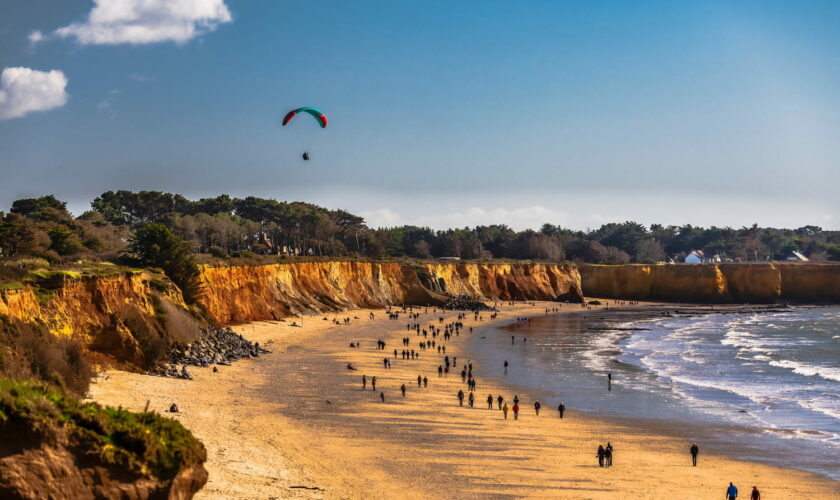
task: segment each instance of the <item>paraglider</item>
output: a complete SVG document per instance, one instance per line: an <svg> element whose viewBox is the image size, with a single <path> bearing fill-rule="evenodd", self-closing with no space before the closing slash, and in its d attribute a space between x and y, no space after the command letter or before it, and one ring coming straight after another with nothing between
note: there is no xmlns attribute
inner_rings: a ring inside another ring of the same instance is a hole
<svg viewBox="0 0 840 500"><path fill-rule="evenodd" d="M283 119L282 126L286 126L298 113L304 112L309 114L316 118L322 129L327 127L327 117L322 111L317 108L313 107L303 107L291 111L287 113Z"/></svg>
<svg viewBox="0 0 840 500"><path fill-rule="evenodd" d="M288 112L284 117L282 121L282 126L287 126L298 113L307 113L317 120L321 128L326 128L327 124L327 117L320 109L313 107L303 107ZM310 159L308 151L304 151L301 156L304 161L308 161Z"/></svg>

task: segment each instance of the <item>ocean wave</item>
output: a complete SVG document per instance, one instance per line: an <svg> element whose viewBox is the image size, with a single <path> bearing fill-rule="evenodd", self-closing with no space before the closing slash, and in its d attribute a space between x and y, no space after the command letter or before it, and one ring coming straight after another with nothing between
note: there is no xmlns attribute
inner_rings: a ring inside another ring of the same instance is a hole
<svg viewBox="0 0 840 500"><path fill-rule="evenodd" d="M780 360L776 361L771 361L768 363L772 366L789 369L798 374L806 376L818 376L824 379L833 381L840 382L840 368L823 366L788 360Z"/></svg>

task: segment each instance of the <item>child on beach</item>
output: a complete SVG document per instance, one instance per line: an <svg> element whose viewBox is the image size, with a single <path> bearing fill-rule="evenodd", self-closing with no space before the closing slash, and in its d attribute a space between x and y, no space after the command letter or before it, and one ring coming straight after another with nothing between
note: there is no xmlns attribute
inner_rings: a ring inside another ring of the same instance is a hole
<svg viewBox="0 0 840 500"><path fill-rule="evenodd" d="M502 410L504 415L504 419L506 420L508 415L509 408L506 402L502 408Z"/></svg>

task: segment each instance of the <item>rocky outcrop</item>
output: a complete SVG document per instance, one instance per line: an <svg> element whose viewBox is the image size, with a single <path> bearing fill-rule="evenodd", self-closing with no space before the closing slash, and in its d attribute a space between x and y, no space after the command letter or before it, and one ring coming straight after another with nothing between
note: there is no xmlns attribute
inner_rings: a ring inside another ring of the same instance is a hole
<svg viewBox="0 0 840 500"><path fill-rule="evenodd" d="M611 266L601 265L582 265L580 269L583 291L586 296L630 300L649 300L718 303L772 303L782 301L797 303L840 303L840 264L763 263L759 264L728 264L624 265Z"/></svg>
<svg viewBox="0 0 840 500"><path fill-rule="evenodd" d="M205 267L202 271L204 286L203 306L209 315L219 324L235 324L258 320L276 319L307 311L333 311L350 308L377 308L392 305L443 305L448 296L462 296L490 300L582 300L579 275L575 266L532 264L485 264L455 263L449 264L350 262L302 262L261 266Z"/></svg>

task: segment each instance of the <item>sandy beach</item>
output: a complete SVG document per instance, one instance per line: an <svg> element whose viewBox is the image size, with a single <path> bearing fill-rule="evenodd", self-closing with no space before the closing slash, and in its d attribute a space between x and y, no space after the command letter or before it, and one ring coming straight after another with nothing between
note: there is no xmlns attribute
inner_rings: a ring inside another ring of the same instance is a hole
<svg viewBox="0 0 840 500"><path fill-rule="evenodd" d="M532 398L520 392L522 411L518 421L504 419L499 409L487 410L487 394L502 395L512 405L512 389L483 379L479 360L474 360L477 385L475 408L459 407L456 392L467 389L459 374L467 360L466 344L470 326L480 336L480 328L490 323L488 312L480 322L468 313L463 333L445 343L449 357L457 356L457 364L447 378L436 373L443 356L425 350L418 360L392 359L392 369L383 368L383 359L402 349L401 338L408 337L414 350L422 338L405 328L408 323L443 325L455 320L458 312L436 313L420 310L420 319L389 320L384 310L359 310L239 326L234 330L272 350L271 354L211 370L191 367L194 381L169 379L117 371L102 372L90 393L94 401L141 411L147 402L158 412L177 402L181 413L171 414L203 441L208 450L209 482L196 498L626 498L722 498L727 485L733 481L746 499L753 484L758 485L764 498L840 498L840 484L813 474L701 453L700 467L691 467L687 441L593 417L570 408L565 419L558 418L556 408L545 405L539 417L535 416ZM514 317L541 315L556 302L503 306L495 322L510 322ZM595 455L597 446L610 441L615 448L614 467L599 469ZM361 390L361 375L377 378L377 391ZM428 388L418 388L417 375L429 377ZM349 325L334 325L332 318L351 318ZM378 338L386 342L385 351L375 348ZM562 310L578 311L578 305L564 305ZM361 348L349 348L350 342L361 342ZM404 398L399 391L403 383L408 388ZM357 368L354 372L345 368L349 361Z"/></svg>

